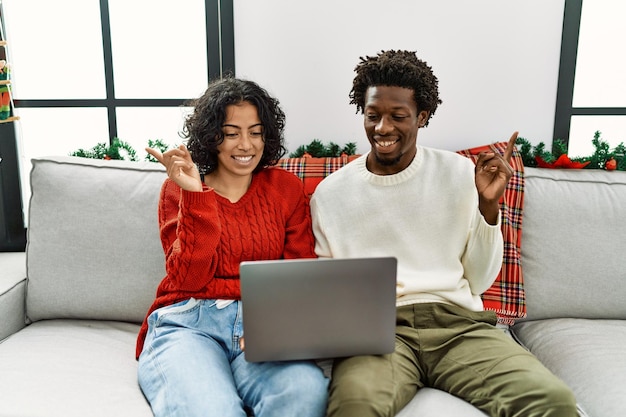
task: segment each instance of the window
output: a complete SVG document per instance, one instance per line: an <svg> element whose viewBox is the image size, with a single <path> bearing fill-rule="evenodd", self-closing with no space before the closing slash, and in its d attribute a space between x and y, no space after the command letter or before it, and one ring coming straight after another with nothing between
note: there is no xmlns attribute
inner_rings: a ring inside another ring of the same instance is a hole
<svg viewBox="0 0 626 417"><path fill-rule="evenodd" d="M596 131L600 131L602 139L606 141L613 147L622 142L626 143L626 83L623 79L623 69L626 64L626 57L621 53L623 40L626 36L626 29L623 25L623 21L626 17L626 3L613 0L566 0L558 91L555 118L554 140L560 139L568 144L568 152L570 156L586 156L593 153L592 140Z"/></svg>
<svg viewBox="0 0 626 417"><path fill-rule="evenodd" d="M129 143L143 160L148 140L159 139L168 144L178 145L185 113L184 102L203 93L209 80L234 71L234 42L232 0L187 0L173 3L166 0L10 0L0 0L0 8L5 24L12 69L14 112L21 119L11 134L19 145L11 159L21 161L21 191L0 189L3 199L27 202L29 162L31 158L46 155L66 155L81 148L89 149L98 143L110 143L114 137ZM5 225L23 221L21 217L3 215L2 221Z"/></svg>
<svg viewBox="0 0 626 417"><path fill-rule="evenodd" d="M23 219L19 175L19 162L17 156L17 145L15 139L15 125L16 117L13 112L12 100L10 95L12 87L8 62L7 45L4 27L4 16L2 10L2 4L0 0L0 59L2 63L0 85L2 100L0 111L0 251L21 251L25 245L26 237Z"/></svg>

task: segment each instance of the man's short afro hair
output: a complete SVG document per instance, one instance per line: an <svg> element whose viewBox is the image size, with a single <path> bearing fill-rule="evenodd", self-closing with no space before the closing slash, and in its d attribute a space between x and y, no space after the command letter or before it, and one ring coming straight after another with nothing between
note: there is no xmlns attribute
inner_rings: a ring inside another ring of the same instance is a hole
<svg viewBox="0 0 626 417"><path fill-rule="evenodd" d="M441 102L439 97L438 86L438 80L433 73L431 67L417 57L415 51L388 50L379 52L375 57L360 57L360 62L355 68L356 75L353 81L353 86L349 95L351 104L356 104L357 112L364 112L366 90L372 86L396 86L410 89L414 91L414 97L418 112L425 110L429 112L429 116L425 123L425 127Z"/></svg>

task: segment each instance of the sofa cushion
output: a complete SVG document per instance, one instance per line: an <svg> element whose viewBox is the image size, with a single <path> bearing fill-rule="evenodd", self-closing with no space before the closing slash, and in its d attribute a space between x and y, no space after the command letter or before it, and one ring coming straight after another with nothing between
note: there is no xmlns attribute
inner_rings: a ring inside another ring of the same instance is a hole
<svg viewBox="0 0 626 417"><path fill-rule="evenodd" d="M521 259L522 218L524 199L524 168L523 161L519 153L516 149L511 158L510 164L514 171L512 176L505 190L504 195L500 203L501 217L501 225L504 243L503 265L494 283L482 296L485 309L497 312L499 323L511 325L518 319L526 316L526 308ZM475 163L480 152L496 152L504 155L508 142L501 142L459 151L458 153L470 158Z"/></svg>
<svg viewBox="0 0 626 417"><path fill-rule="evenodd" d="M28 281L26 305L28 318L33 321L44 319L61 318L99 319L141 322L155 296L156 287L165 274L163 251L160 244L157 213L157 206L161 186L166 177L164 169L158 163L102 160L60 156L32 160L27 252L27 267Z"/></svg>
<svg viewBox="0 0 626 417"><path fill-rule="evenodd" d="M623 240L626 235L626 172L593 169L583 170L526 168L525 175L524 237L522 243L522 261L527 302L528 319L571 317L587 318L626 319L626 271L623 254L624 250Z"/></svg>
<svg viewBox="0 0 626 417"><path fill-rule="evenodd" d="M416 395L396 416L401 417L485 417L488 416L480 410L469 403L444 391L432 388L423 388L418 391Z"/></svg>
<svg viewBox="0 0 626 417"><path fill-rule="evenodd" d="M137 383L137 362L134 357L135 340L139 329L138 325L127 323L79 320L44 320L32 324L7 339L1 344L0 371L1 415L16 417L48 417L52 416L75 417L152 417L152 412Z"/></svg>
<svg viewBox="0 0 626 417"><path fill-rule="evenodd" d="M515 325L512 332L515 337L534 354L549 369L568 384L573 391L581 408L590 416L605 417L626 416L626 356L623 351L626 344L626 322L622 320L598 320L565 318L522 322Z"/></svg>

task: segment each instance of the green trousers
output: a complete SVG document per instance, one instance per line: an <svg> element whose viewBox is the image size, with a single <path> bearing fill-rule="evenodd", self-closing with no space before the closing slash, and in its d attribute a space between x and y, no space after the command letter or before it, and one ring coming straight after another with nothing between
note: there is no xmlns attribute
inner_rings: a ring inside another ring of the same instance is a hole
<svg viewBox="0 0 626 417"><path fill-rule="evenodd" d="M385 355L357 356L336 361L333 368L327 417L342 417L395 416L423 386L432 387L448 392L469 402L492 417L577 417L575 398L570 389L547 369L530 353L518 344L501 329L495 327L496 317L493 312L471 312L459 307L438 303L428 303L398 307L397 312L396 339L395 352Z"/></svg>

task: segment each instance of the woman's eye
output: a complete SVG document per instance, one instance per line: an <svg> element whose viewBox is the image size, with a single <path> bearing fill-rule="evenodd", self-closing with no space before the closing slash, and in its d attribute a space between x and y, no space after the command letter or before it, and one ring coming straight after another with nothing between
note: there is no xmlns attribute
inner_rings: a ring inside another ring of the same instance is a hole
<svg viewBox="0 0 626 417"><path fill-rule="evenodd" d="M235 138L239 135L236 133L231 133L225 132L224 135L225 138Z"/></svg>
<svg viewBox="0 0 626 417"><path fill-rule="evenodd" d="M253 131L252 133L251 131L251 136L256 137L262 137L263 133L263 132L260 131L256 132L258 131Z"/></svg>

